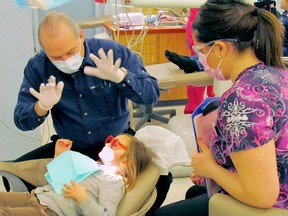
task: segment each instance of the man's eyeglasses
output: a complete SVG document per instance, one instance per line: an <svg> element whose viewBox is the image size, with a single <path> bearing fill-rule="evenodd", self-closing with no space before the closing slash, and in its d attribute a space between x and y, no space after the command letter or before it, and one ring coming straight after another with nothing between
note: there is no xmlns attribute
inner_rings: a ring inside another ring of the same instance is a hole
<svg viewBox="0 0 288 216"><path fill-rule="evenodd" d="M192 48L195 53L199 56L204 56L207 55L202 53L202 48L203 50L204 46L209 46L215 43L218 40L214 40L209 42L208 42L198 46L193 45ZM217 39L220 40L230 42L237 42L237 39Z"/></svg>
<svg viewBox="0 0 288 216"><path fill-rule="evenodd" d="M121 148L125 150L128 148L120 142L119 139L115 138L111 135L109 135L105 141L105 145L108 145L111 149L116 150L120 149Z"/></svg>

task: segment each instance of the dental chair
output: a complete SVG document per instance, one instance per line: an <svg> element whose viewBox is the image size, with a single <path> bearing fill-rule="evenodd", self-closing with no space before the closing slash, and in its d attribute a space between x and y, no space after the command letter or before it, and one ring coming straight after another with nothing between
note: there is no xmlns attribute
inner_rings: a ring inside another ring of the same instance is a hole
<svg viewBox="0 0 288 216"><path fill-rule="evenodd" d="M160 172L156 165L151 165L144 171L139 175L132 190L125 193L120 202L118 206L116 216L140 216L145 215L147 211L151 208L155 201L157 196L156 184L160 176ZM46 165L53 159L49 159L41 159L18 162L13 163L9 162L0 162L0 176L4 177L8 180L10 187L11 191L19 192L23 192L28 191L27 187L23 182L23 180L31 184L36 187L48 184L43 174L47 172ZM41 146L51 141L50 139L51 135L56 134L53 126L53 122L50 113L40 128ZM133 106L131 101L129 99L128 103L130 115L130 121L132 121L133 113Z"/></svg>
<svg viewBox="0 0 288 216"><path fill-rule="evenodd" d="M118 206L116 216L140 216L144 215L152 206L156 199L157 193L155 186L158 180L160 174L159 170L155 165L151 165L144 171L139 175L133 188L133 189L125 193ZM13 163L5 162L0 162L0 175L8 179L10 186L11 190L15 192L21 192L28 191L26 187L22 180L22 179L27 182L35 186L42 186L48 184L43 174L47 171L45 166L53 159L40 159L38 160L33 160Z"/></svg>

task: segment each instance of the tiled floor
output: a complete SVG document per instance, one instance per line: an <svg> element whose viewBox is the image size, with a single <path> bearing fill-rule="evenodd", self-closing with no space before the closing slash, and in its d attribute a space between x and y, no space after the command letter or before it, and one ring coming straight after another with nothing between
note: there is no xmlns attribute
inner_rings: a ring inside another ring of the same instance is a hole
<svg viewBox="0 0 288 216"><path fill-rule="evenodd" d="M170 203L176 202L184 199L185 197L186 191L193 185L190 178L188 177L184 177L186 178L174 178L167 196L162 206L164 206Z"/></svg>

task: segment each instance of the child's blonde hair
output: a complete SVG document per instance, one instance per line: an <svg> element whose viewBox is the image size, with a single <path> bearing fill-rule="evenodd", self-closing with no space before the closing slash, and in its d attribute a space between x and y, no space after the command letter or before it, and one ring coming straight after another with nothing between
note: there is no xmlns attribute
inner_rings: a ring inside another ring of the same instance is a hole
<svg viewBox="0 0 288 216"><path fill-rule="evenodd" d="M121 175L123 176L124 183L126 188L126 190L131 190L135 184L136 179L139 174L143 171L150 165L152 164L152 160L155 154L140 141L134 137L129 134L124 134L124 135L129 137L130 142L124 155L120 158L124 163L124 165L119 167Z"/></svg>

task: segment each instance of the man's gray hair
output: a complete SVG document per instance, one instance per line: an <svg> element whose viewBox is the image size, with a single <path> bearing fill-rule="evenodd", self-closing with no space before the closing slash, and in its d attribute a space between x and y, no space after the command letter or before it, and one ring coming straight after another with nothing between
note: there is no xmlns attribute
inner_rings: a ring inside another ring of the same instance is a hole
<svg viewBox="0 0 288 216"><path fill-rule="evenodd" d="M42 47L43 47L43 44L41 42L41 32L44 28L50 37L56 37L59 32L60 24L63 23L68 26L71 30L72 34L77 38L79 37L80 31L79 25L75 22L74 22L70 16L64 13L55 11L57 12L51 12L46 14L42 19L39 25L38 34L39 42Z"/></svg>

